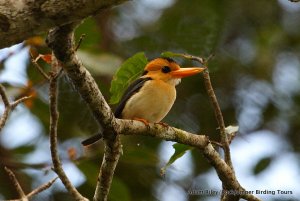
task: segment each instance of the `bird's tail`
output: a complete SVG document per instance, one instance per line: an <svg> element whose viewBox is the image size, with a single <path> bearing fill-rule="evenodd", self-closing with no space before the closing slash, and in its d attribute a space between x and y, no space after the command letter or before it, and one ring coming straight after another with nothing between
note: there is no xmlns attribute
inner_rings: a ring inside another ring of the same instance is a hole
<svg viewBox="0 0 300 201"><path fill-rule="evenodd" d="M84 146L88 146L96 142L102 138L104 136L100 133L98 133L94 135L89 138L86 139L81 142L82 145Z"/></svg>

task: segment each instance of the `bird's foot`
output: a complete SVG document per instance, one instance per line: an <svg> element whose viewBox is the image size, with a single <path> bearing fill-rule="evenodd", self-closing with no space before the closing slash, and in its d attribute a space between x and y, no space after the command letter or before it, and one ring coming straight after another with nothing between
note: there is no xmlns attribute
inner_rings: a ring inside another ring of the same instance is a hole
<svg viewBox="0 0 300 201"><path fill-rule="evenodd" d="M164 127L168 127L170 126L166 123L162 122L158 122L154 124L158 124Z"/></svg>
<svg viewBox="0 0 300 201"><path fill-rule="evenodd" d="M135 118L132 120L140 121L141 122L148 127L149 127L149 122L147 120L140 118Z"/></svg>

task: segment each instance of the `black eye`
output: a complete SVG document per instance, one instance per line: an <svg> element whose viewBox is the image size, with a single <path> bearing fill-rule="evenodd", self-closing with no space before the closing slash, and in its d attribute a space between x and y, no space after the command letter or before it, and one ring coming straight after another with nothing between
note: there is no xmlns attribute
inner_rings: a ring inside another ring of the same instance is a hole
<svg viewBox="0 0 300 201"><path fill-rule="evenodd" d="M164 73L167 73L171 71L171 70L169 66L165 66L160 70Z"/></svg>

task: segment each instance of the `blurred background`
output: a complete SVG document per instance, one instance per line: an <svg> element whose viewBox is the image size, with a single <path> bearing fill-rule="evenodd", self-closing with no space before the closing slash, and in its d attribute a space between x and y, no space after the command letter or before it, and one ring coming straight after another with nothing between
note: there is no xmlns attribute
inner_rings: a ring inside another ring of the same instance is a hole
<svg viewBox="0 0 300 201"><path fill-rule="evenodd" d="M169 51L191 54L206 57L213 53L215 57L209 62L212 82L224 115L226 125L239 125L239 133L231 145L232 158L237 177L243 187L248 190L271 191L266 194L256 195L262 199L271 201L280 200L299 200L300 194L300 107L300 3L293 3L287 0L262 0L258 1L246 0L242 1L198 0L183 1L175 0L134 0L85 20L76 31L77 41L82 34L87 34L78 52L79 56L95 78L107 100L110 98L109 89L113 74L124 60L137 52L144 51L149 59L159 56L162 51ZM12 47L0 50L0 82L4 85L11 100L30 94L33 98L18 106L11 115L0 136L0 199L16 199L16 192L3 168L5 165L14 171L26 193L56 176L52 171L48 137L49 118L48 99L48 84L30 62L29 50L35 55L50 53L44 42L45 35L32 38L25 42ZM189 151L168 168L165 177L160 177L160 170L167 162L174 151L172 143L146 137L122 136L124 154L120 159L113 182L110 197L110 201L188 201L212 201L219 200L219 196L201 195L188 195L188 189L209 190L221 190L221 183L213 169L198 150ZM58 131L60 156L63 161L64 167L71 180L83 195L92 198L103 153L103 142L86 148L81 147L81 141L99 130L85 104L66 77L62 76L60 80L59 93L59 104L60 118ZM212 108L209 102L201 75L184 79L177 88L178 96L174 106L164 122L176 127L195 133L208 135L212 140L219 140L218 131ZM50 189L38 195L34 200L72 200L60 182L56 182ZM199 65L177 59L182 66ZM40 65L47 71L50 67L41 61ZM1 115L4 109L2 102L0 107Z"/></svg>

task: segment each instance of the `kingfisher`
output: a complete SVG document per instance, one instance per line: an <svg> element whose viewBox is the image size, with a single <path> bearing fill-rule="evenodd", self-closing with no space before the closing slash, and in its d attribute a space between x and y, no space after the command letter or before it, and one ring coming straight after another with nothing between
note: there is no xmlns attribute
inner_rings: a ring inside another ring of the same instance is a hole
<svg viewBox="0 0 300 201"><path fill-rule="evenodd" d="M146 125L150 123L162 123L161 120L167 115L175 101L176 97L176 90L175 86L179 84L182 78L194 75L203 71L206 68L195 67L181 68L173 59L166 57L160 57L148 62L141 76L132 83L129 86L123 95L114 113L116 118L124 119L137 120L142 122ZM83 141L82 144L85 146L92 144L102 138L102 134L97 134Z"/></svg>

